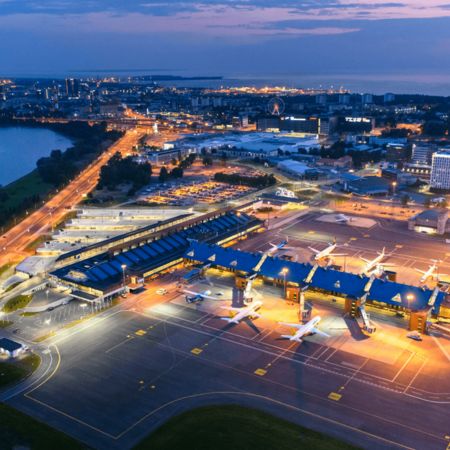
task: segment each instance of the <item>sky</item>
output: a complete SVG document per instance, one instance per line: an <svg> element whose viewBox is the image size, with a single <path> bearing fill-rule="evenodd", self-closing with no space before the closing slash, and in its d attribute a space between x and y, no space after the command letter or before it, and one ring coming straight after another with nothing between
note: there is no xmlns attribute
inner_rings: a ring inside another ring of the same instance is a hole
<svg viewBox="0 0 450 450"><path fill-rule="evenodd" d="M450 81L450 0L170 0L0 0L0 76L73 73L93 71L142 71L185 75L266 76L303 77L314 76L333 79L358 77L362 79L439 83Z"/></svg>

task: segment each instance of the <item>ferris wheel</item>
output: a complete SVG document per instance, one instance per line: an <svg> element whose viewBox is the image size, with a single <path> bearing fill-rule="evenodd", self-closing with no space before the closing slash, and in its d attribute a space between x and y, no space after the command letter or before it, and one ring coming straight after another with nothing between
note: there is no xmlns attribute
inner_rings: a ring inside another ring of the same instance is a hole
<svg viewBox="0 0 450 450"><path fill-rule="evenodd" d="M285 109L285 105L283 100L282 99L278 97L274 97L269 101L267 105L267 109L268 113L275 116L279 116L283 113Z"/></svg>

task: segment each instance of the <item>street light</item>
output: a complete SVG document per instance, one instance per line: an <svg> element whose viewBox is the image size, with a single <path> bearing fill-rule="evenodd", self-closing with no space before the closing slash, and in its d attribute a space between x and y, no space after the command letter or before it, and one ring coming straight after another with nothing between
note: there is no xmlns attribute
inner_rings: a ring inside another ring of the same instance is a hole
<svg viewBox="0 0 450 450"><path fill-rule="evenodd" d="M407 294L406 298L408 303L408 309L411 310L410 303L413 299L414 301L415 296L412 294Z"/></svg>
<svg viewBox="0 0 450 450"><path fill-rule="evenodd" d="M393 181L392 184L393 195L395 195L395 194L397 183L396 181Z"/></svg>
<svg viewBox="0 0 450 450"><path fill-rule="evenodd" d="M236 214L237 218L237 225L236 230L238 236L239 234L239 225L240 227L239 217L241 216L241 212L238 211Z"/></svg>
<svg viewBox="0 0 450 450"><path fill-rule="evenodd" d="M286 279L287 274L289 271L289 269L285 267L281 270L280 274L282 274L284 278L284 296L286 299L286 290L287 292Z"/></svg>
<svg viewBox="0 0 450 450"><path fill-rule="evenodd" d="M127 266L126 264L123 264L121 265L123 277L123 288L125 292L125 273Z"/></svg>

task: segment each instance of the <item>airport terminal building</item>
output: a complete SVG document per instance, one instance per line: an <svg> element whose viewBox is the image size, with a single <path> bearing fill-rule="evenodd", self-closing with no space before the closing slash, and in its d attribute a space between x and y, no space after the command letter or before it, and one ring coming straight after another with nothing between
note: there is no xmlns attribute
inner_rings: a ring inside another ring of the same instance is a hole
<svg viewBox="0 0 450 450"><path fill-rule="evenodd" d="M184 255L187 262L197 264L207 264L220 269L230 271L236 274L236 282L238 286L246 282L247 277L256 274L266 282L278 285L286 284L286 299L293 301L299 301L301 293L307 290L321 292L345 299L345 309L352 317L356 317L365 304L400 311L405 310L411 312L410 319L410 328L425 331L427 318L431 315L437 317L440 313L440 308L446 299L446 294L437 288L432 290L381 279L374 277L369 277L304 263L300 263L269 256L265 254L245 252L230 248L198 242L192 242L190 247Z"/></svg>
<svg viewBox="0 0 450 450"><path fill-rule="evenodd" d="M169 228L155 225L151 228L138 230L86 249L63 255L57 262L57 268L50 275L50 279L57 285L71 288L73 297L93 301L106 299L125 290L126 286L131 289L141 287L144 281L150 279L158 274L183 262L183 256L193 240L208 243L223 244L260 228L262 223L259 219L240 212L225 209L190 219L176 220Z"/></svg>

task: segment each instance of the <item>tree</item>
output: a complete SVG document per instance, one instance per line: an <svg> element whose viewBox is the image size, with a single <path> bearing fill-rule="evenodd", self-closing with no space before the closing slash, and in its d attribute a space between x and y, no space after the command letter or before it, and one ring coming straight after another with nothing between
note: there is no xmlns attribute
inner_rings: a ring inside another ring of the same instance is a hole
<svg viewBox="0 0 450 450"><path fill-rule="evenodd" d="M150 183L152 172L152 167L150 163L145 163L141 164L135 161L131 155L123 159L121 155L118 152L112 156L108 163L101 168L98 189L101 189L105 187L112 189L123 183L133 183L135 190Z"/></svg>
<svg viewBox="0 0 450 450"><path fill-rule="evenodd" d="M213 165L213 161L211 157L209 156L204 156L202 160L203 165L206 166L211 166Z"/></svg>
<svg viewBox="0 0 450 450"><path fill-rule="evenodd" d="M406 194L404 194L401 198L401 202L402 206L407 206L410 200L410 197Z"/></svg>
<svg viewBox="0 0 450 450"><path fill-rule="evenodd" d="M176 167L171 170L170 175L173 178L182 178L183 176L183 168L181 167Z"/></svg>
<svg viewBox="0 0 450 450"><path fill-rule="evenodd" d="M159 182L162 183L163 183L168 180L169 176L169 174L166 167L164 166L162 166L160 170L159 177Z"/></svg>
<svg viewBox="0 0 450 450"><path fill-rule="evenodd" d="M225 165L228 158L226 153L224 152L222 152L221 157L222 164Z"/></svg>

